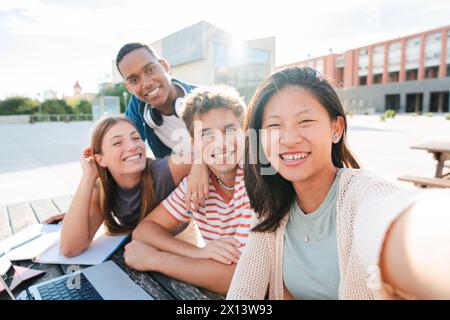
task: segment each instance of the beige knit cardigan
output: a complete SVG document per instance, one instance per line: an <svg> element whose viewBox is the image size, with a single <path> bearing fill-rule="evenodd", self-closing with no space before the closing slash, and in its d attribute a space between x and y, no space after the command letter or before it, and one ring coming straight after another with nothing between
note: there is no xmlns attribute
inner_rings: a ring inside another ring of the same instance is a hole
<svg viewBox="0 0 450 320"><path fill-rule="evenodd" d="M382 248L386 233L394 220L415 201L421 197L421 193L415 190L407 191L400 191L396 185L372 173L355 169L345 169L342 173L339 185L336 211L337 242L340 274L339 299L388 299L406 297L402 292L395 291L388 285L382 281L378 267ZM252 232L237 266L226 299L284 299L284 288L282 270L284 239L284 231L290 215L286 215L275 232Z"/></svg>

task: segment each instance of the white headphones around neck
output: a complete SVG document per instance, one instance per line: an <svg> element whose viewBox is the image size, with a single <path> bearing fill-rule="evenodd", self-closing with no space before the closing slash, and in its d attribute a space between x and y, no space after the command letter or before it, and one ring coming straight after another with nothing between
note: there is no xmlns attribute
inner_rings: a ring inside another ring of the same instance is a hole
<svg viewBox="0 0 450 320"><path fill-rule="evenodd" d="M163 124L163 118L161 112L155 108L146 104L145 103L144 116L145 122L147 123L149 127L153 129L159 127ZM185 107L184 101L183 97L179 97L174 100L173 107L174 113L176 117L181 118Z"/></svg>

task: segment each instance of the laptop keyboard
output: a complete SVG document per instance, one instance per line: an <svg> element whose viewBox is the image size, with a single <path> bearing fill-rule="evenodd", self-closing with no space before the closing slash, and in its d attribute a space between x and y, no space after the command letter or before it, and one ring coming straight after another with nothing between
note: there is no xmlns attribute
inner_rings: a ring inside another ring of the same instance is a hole
<svg viewBox="0 0 450 320"><path fill-rule="evenodd" d="M84 275L81 273L76 275L80 277L79 287L74 284L71 277L62 279L49 283L45 285L39 286L37 288L43 300L103 300L102 298Z"/></svg>

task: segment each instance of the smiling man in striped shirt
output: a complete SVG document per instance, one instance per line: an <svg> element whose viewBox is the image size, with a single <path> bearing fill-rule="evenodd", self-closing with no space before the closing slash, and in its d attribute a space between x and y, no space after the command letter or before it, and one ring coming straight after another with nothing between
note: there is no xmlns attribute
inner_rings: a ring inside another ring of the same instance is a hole
<svg viewBox="0 0 450 320"><path fill-rule="evenodd" d="M187 183L185 178L176 190L140 223L133 233L133 240L125 249L125 261L130 267L143 271L157 271L185 282L217 292L226 294L237 263L249 235L251 222L254 216L245 188L243 172L239 164L242 160L244 147L244 137L242 127L244 108L244 101L233 88L222 86L196 89L185 98L186 107L182 116L193 139L194 149L200 150L201 158L207 165L210 171L209 186L209 196L204 206L197 211L186 211L185 199ZM192 219L195 221L206 243L205 247L200 248L183 241L174 238L170 232Z"/></svg>

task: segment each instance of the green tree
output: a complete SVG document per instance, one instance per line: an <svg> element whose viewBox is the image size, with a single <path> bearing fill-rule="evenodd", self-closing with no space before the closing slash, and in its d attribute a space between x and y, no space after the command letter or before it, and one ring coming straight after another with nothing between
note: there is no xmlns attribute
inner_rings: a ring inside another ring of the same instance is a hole
<svg viewBox="0 0 450 320"><path fill-rule="evenodd" d="M74 113L72 107L71 107L67 104L65 100L61 99L46 99L42 104L42 114L70 114Z"/></svg>
<svg viewBox="0 0 450 320"><path fill-rule="evenodd" d="M76 105L74 109L74 112L78 114L91 114L92 112L92 105L89 101L85 100L80 100Z"/></svg>
<svg viewBox="0 0 450 320"><path fill-rule="evenodd" d="M0 100L0 115L11 115L28 114L32 114L38 111L38 103L34 100L27 97L17 96L7 98L4 100Z"/></svg>

